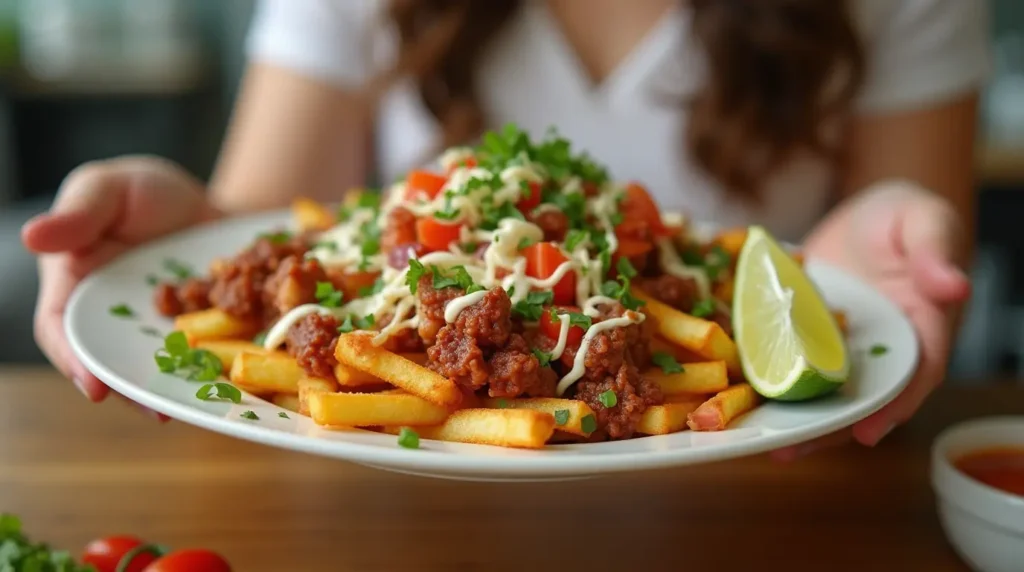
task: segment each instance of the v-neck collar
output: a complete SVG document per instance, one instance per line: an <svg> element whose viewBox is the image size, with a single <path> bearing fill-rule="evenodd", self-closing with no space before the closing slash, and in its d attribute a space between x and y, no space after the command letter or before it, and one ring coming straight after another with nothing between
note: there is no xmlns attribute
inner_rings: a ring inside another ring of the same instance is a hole
<svg viewBox="0 0 1024 572"><path fill-rule="evenodd" d="M618 100L628 100L637 90L664 59L665 54L676 42L685 23L684 17L687 13L678 5L673 5L650 30L646 33L617 65L599 82L594 82L582 63L575 48L568 39L544 0L531 0L525 4L534 22L550 40L556 53L551 56L565 64L567 77L571 78L579 92L593 99L611 102Z"/></svg>

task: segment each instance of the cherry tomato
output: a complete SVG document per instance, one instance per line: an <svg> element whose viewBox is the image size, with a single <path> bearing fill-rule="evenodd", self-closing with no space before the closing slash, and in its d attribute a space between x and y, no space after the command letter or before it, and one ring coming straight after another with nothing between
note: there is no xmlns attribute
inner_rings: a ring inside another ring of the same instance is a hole
<svg viewBox="0 0 1024 572"><path fill-rule="evenodd" d="M461 234L461 224L451 224L442 222L431 216L427 216L419 219L416 224L417 237L417 241L427 249L431 251L438 251L447 250L453 242L458 242Z"/></svg>
<svg viewBox="0 0 1024 572"><path fill-rule="evenodd" d="M456 169L464 167L465 168L471 169L478 166L477 159L473 157L469 157L465 159L454 165L447 171L450 176Z"/></svg>
<svg viewBox="0 0 1024 572"><path fill-rule="evenodd" d="M186 549L174 551L160 558L142 570L142 572L231 572L231 567L226 560L212 551L196 549Z"/></svg>
<svg viewBox="0 0 1024 572"><path fill-rule="evenodd" d="M541 184L534 182L529 182L530 193L522 197L517 203L518 210L526 216L531 211L541 203Z"/></svg>
<svg viewBox="0 0 1024 572"><path fill-rule="evenodd" d="M86 545L81 561L84 564L91 564L99 572L116 572L118 564L125 554L144 544L142 540L133 536L121 535L95 540ZM148 564L156 560L157 556L148 552L143 552L134 557L124 572L142 572Z"/></svg>
<svg viewBox="0 0 1024 572"><path fill-rule="evenodd" d="M643 240L649 240L655 237L667 235L667 231L661 220L661 216L657 206L644 187L636 183L630 183L626 189L626 195L621 204L622 221L615 229L616 235L622 238L629 238Z"/></svg>
<svg viewBox="0 0 1024 572"><path fill-rule="evenodd" d="M429 200L435 198L447 181L446 177L425 171L414 170L408 173L406 180L406 196L411 199L422 193L426 195Z"/></svg>
<svg viewBox="0 0 1024 572"><path fill-rule="evenodd" d="M527 275L542 280L548 278L554 274L560 265L568 261L557 246L553 243L541 242L529 246L521 251L527 262L526 271ZM575 300L576 278L575 273L569 272L564 275L552 289L554 296L554 303L562 305L572 304Z"/></svg>
<svg viewBox="0 0 1024 572"><path fill-rule="evenodd" d="M553 341L557 342L559 338L561 329L561 320L552 320L551 312L551 308L547 308L539 321L539 332ZM570 326L567 334L566 347L578 347L581 343L584 331L580 326ZM573 312L578 313L581 311L579 307L561 306L554 307L558 314L563 314Z"/></svg>

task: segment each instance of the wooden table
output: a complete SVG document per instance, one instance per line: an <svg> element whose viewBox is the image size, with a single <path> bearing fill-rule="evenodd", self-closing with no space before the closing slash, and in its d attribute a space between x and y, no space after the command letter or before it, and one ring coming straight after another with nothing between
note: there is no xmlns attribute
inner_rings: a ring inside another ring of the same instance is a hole
<svg viewBox="0 0 1024 572"><path fill-rule="evenodd" d="M938 431L956 420L983 414L1024 411L1024 392L1009 386L941 391L922 414L875 450L851 447L786 465L755 458L685 469L557 484L476 484L407 477L234 440L176 422L160 425L117 399L94 407L49 369L0 369L0 510L19 514L31 536L75 551L92 537L127 531L173 546L203 546L225 553L240 572L280 571L645 570L741 570L785 568L789 570L967 570L945 542L936 516L928 476L928 447Z"/></svg>

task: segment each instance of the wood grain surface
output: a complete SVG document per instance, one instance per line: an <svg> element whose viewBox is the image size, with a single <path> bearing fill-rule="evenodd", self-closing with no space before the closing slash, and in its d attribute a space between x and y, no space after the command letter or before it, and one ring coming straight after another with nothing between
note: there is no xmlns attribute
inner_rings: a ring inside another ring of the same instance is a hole
<svg viewBox="0 0 1024 572"><path fill-rule="evenodd" d="M0 510L21 515L30 536L76 552L91 538L127 531L174 547L201 546L225 553L238 571L306 571L621 570L967 570L943 538L928 478L928 451L935 434L955 421L979 415L1024 412L1024 392L1011 386L941 390L915 419L873 450L850 446L786 464L759 457L677 470L554 484L487 484L444 481L396 475L341 462L283 451L228 438L176 422L161 425L119 399L92 406L50 369L0 369Z"/></svg>

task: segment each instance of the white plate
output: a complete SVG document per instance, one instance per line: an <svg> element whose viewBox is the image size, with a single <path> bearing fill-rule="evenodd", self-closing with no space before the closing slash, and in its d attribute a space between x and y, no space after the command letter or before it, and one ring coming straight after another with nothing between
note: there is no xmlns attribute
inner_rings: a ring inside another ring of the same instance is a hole
<svg viewBox="0 0 1024 572"><path fill-rule="evenodd" d="M289 225L289 213L280 212L208 224L138 248L91 275L77 288L67 307L65 325L71 346L87 368L121 394L170 417L220 433L273 446L337 458L396 471L463 479L518 480L567 478L695 464L755 454L814 438L844 428L878 410L901 391L917 364L918 348L913 328L896 306L856 278L826 265L812 263L808 270L832 306L847 311L851 330L852 377L840 392L824 399L796 404L767 403L734 424L729 430L715 433L686 432L596 444L554 446L537 452L476 445L423 441L419 450L401 449L393 436L358 430L341 431L321 429L308 419L293 413L288 420L277 415L284 410L248 394L240 404L198 401L196 383L159 373L152 357L163 341L143 330L170 331L171 323L154 312L147 275L160 274L163 260L174 258L204 270L214 258L238 253L258 234ZM108 309L126 303L137 313L134 319L115 318ZM890 348L886 355L871 357L867 350L876 343ZM260 421L243 420L239 414L249 409L258 414Z"/></svg>

